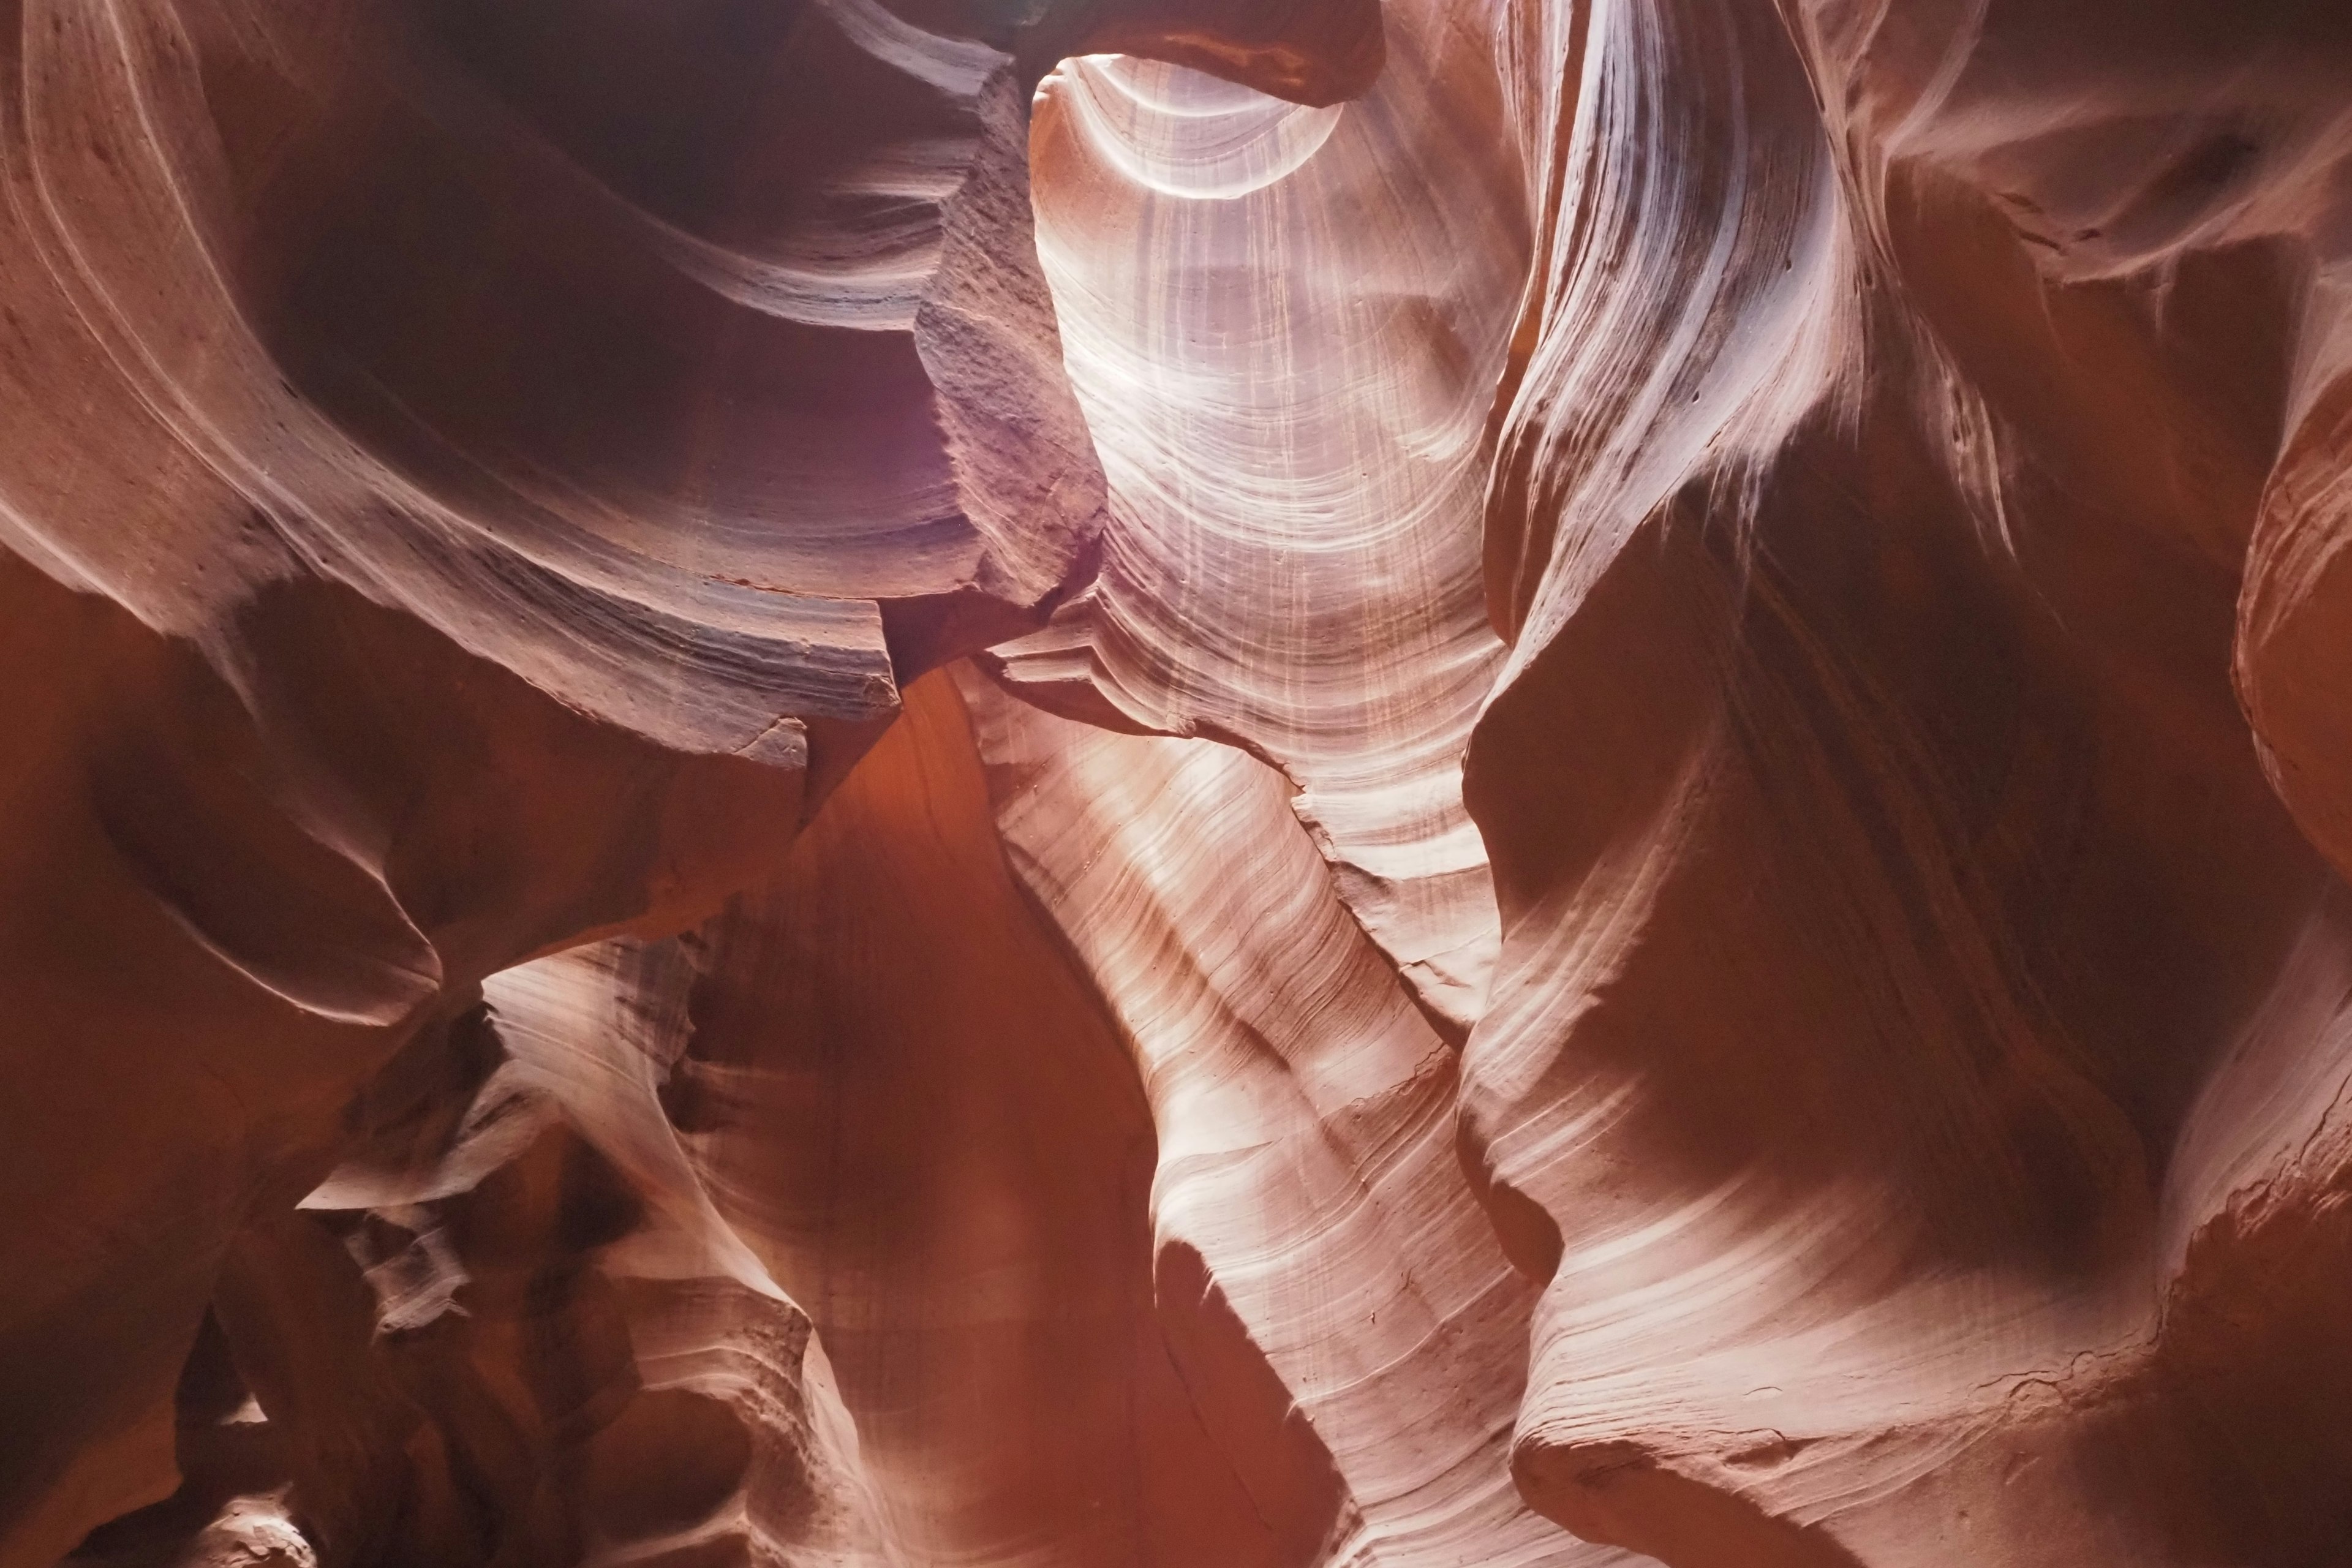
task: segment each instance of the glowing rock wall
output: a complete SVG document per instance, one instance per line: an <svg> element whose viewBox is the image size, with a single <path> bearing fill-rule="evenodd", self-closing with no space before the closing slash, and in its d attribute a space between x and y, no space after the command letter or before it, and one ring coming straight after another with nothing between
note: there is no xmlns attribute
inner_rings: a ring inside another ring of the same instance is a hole
<svg viewBox="0 0 2352 1568"><path fill-rule="evenodd" d="M2352 1559L2352 12L2323 4L2068 5L2017 0L21 0L0 7L0 1566L1011 1564L1021 1567L2320 1568Z"/></svg>

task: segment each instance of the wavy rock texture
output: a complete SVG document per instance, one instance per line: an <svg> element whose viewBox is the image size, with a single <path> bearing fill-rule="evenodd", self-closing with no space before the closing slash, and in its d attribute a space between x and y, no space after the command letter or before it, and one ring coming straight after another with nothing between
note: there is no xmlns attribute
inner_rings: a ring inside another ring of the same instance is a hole
<svg viewBox="0 0 2352 1568"><path fill-rule="evenodd" d="M2294 0L2100 7L2000 0L21 0L0 5L0 1014L15 1106L0 1164L0 1568L641 1564L1686 1568L2323 1568L2352 1559L2352 12Z"/></svg>
<svg viewBox="0 0 2352 1568"><path fill-rule="evenodd" d="M1475 521L1484 476L1481 436L1526 268L1525 220L1499 112L1492 43L1477 6L1432 5L1391 10L1387 70L1370 94L1342 110L1291 107L1194 73L1136 60L1074 59L1043 85L1031 138L1041 257L1054 290L1069 366L1112 488L1100 574L1042 634L991 655L1018 689L1058 711L1117 727L1231 740L1285 769L1349 902L1444 1028L1458 1037L1475 1016L1496 939L1484 851L1459 800L1459 754L1502 653L1480 601Z"/></svg>
<svg viewBox="0 0 2352 1568"><path fill-rule="evenodd" d="M1573 1544L1528 1512L1507 1486L1504 1449L1518 1386L1529 1289L1509 1267L1465 1182L1453 1147L1456 1060L1322 877L1279 773L1238 751L1202 742L1119 736L1032 712L977 689L980 742L1013 872L1060 930L1119 1023L1151 1107L1160 1145L1150 1197L1158 1299L1197 1397L1213 1401L1241 1371L1220 1369L1207 1335L1228 1316L1289 1399L1297 1438L1252 1470L1289 1483L1288 1510L1311 1509L1318 1560L1360 1563L1595 1563L1615 1559Z"/></svg>
<svg viewBox="0 0 2352 1568"><path fill-rule="evenodd" d="M1272 1445L1284 1418L1281 1385L1261 1377L1242 1405L1192 1397L1154 1306L1147 1198L1155 1138L1146 1106L1100 1005L1021 899L997 849L982 773L955 692L937 675L909 689L908 712L814 823L783 876L748 895L708 933L708 971L684 999L694 1033L662 1093L702 1191L814 1323L851 1414L893 1562L1283 1563L1298 1548L1255 1497L1265 1479L1219 1445L1213 1419Z"/></svg>
<svg viewBox="0 0 2352 1568"><path fill-rule="evenodd" d="M1685 1562L2318 1563L2347 1545L2342 1447L2319 1430L2346 1363L2296 1305L2340 1288L2341 951L2341 895L2295 773L2275 738L2265 653L2281 599L2259 541L2281 516L2311 517L2312 409L2325 421L2344 124L2342 25L2328 14L2184 7L2120 41L2081 14L2009 7L1775 8L1731 3L1595 7L1529 28L1526 52L1565 132L1533 169L1549 232L1500 436L1487 526L1490 598L1514 634L1513 656L1471 746L1468 796L1494 858L1507 934L1488 1006L1465 1059L1465 1124L1517 1256L1548 1277L1515 1458L1528 1500L1577 1531ZM2308 693L2324 657L2281 679Z"/></svg>
<svg viewBox="0 0 2352 1568"><path fill-rule="evenodd" d="M1101 520L1101 475L1063 374L1026 202L1023 58L1116 36L1313 97L1348 91L1379 64L1377 17L1360 4L1221 15L1172 5L940 8L917 23L875 4L512 6L31 1L0 11L5 80L0 566L14 751L5 771L8 1061L55 1134L9 1139L0 1182L11 1209L77 1217L11 1229L0 1247L0 1560L46 1563L96 1523L173 1489L173 1385L233 1235L252 1216L278 1215L335 1163L339 1110L402 1045L464 1013L488 974L621 927L674 932L776 864L796 825L895 712L900 679L1038 620L1088 572Z"/></svg>

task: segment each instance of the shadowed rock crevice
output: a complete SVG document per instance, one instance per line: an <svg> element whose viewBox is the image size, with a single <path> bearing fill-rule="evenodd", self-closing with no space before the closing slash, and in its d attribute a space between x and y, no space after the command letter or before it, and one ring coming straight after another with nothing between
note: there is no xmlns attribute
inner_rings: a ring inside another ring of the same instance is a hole
<svg viewBox="0 0 2352 1568"><path fill-rule="evenodd" d="M0 0L0 1568L2333 1568L2352 1559L2352 9L2294 0Z"/></svg>

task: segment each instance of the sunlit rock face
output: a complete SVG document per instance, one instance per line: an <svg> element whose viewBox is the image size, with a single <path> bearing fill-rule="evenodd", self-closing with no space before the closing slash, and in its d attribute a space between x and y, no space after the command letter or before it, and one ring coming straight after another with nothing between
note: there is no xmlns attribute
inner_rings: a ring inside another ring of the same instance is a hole
<svg viewBox="0 0 2352 1568"><path fill-rule="evenodd" d="M1115 58L1076 58L1043 84L1031 139L1041 259L1055 292L1069 369L1110 483L1100 574L1039 634L987 656L1015 690L1045 707L1097 724L1226 740L1285 771L1343 897L1443 1029L1458 1039L1476 1013L1497 937L1483 847L1460 802L1460 752L1504 652L1484 612L1477 544L1485 426L1527 267L1525 211L1500 114L1492 40L1462 6L1390 15L1387 71L1368 97L1339 110L1292 106L1176 67Z"/></svg>
<svg viewBox="0 0 2352 1568"><path fill-rule="evenodd" d="M1379 68L1377 14L1348 0L1259 15L1177 5L942 5L909 16L868 0L497 5L72 2L7 8L0 295L0 630L11 670L1 972L10 1067L29 1108L0 1161L7 1207L52 1216L0 1242L0 1560L47 1563L99 1523L174 1489L174 1385L241 1231L282 1221L347 1152L352 1097L404 1048L445 1036L500 970L620 931L667 938L780 865L795 830L898 711L902 681L1042 622L1092 571L1105 514L1102 473L1066 376L1032 234L1026 150L1029 89L1057 55L1112 37L1329 102Z"/></svg>
<svg viewBox="0 0 2352 1568"><path fill-rule="evenodd" d="M0 1000L10 1079L0 1185L0 1568L971 1564L1024 1568L2332 1568L2352 1549L2352 11L2285 0L2105 7L1986 0L26 0L0 9Z"/></svg>
<svg viewBox="0 0 2352 1568"><path fill-rule="evenodd" d="M2323 1416L2352 1367L2319 1321L2342 1288L2342 900L2326 816L2328 657L2297 627L2327 625L2318 486L2340 384L2346 24L2332 9L2177 7L2140 23L2040 7L1598 5L1521 34L1564 133L1531 170L1542 254L1505 404L1486 522L1489 596L1513 652L1471 744L1467 795L1496 867L1503 955L1464 1064L1465 1131L1517 1256L1546 1278L1514 1459L1528 1500L1580 1532L1687 1562L2321 1563L2346 1549L2345 1450Z"/></svg>

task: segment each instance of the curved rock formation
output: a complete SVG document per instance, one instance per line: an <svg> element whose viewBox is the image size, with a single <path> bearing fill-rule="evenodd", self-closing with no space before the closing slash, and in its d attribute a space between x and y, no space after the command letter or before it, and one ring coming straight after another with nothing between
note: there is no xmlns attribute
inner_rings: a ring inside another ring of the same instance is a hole
<svg viewBox="0 0 2352 1568"><path fill-rule="evenodd" d="M1506 908L1503 958L1464 1071L1470 1139L1518 1255L1549 1277L1515 1460L1528 1500L1579 1531L1684 1562L2319 1563L2349 1541L2340 1447L2315 1428L2345 1363L2300 1303L2334 1293L2337 1247L2340 894L2277 745L2265 679L2280 603L2257 521L2310 512L2310 379L2330 377L2328 162L2343 155L2342 25L2315 11L2248 19L2192 5L2115 47L2107 26L2022 7L1788 8L1698 3L1595 8L1542 37L1564 90L1544 250L1488 510L1489 590L1515 650L1471 749L1469 790ZM2261 121L2269 152L2230 140Z"/></svg>
<svg viewBox="0 0 2352 1568"><path fill-rule="evenodd" d="M1041 256L1054 291L1071 374L1109 477L1111 500L1099 576L1040 633L988 657L1031 700L1099 725L1229 740L1283 768L1349 903L1446 1032L1459 1037L1476 1014L1496 936L1484 852L1459 800L1459 755L1501 656L1480 600L1475 521L1484 472L1481 436L1526 266L1524 224L1491 49L1475 6L1392 8L1388 69L1371 93L1342 111L1291 108L1196 74L1138 61L1075 59L1043 85L1032 140Z"/></svg>
<svg viewBox="0 0 2352 1568"><path fill-rule="evenodd" d="M1021 58L1116 37L1316 97L1341 91L1378 63L1370 6L1321 5L1275 16L1098 5L907 18L876 4L535 6L32 3L5 12L5 472L0 479L11 725L22 746L6 775L10 1067L60 1135L11 1140L0 1186L14 1208L61 1216L1 1241L0 1558L45 1563L94 1524L173 1488L172 1387L233 1231L300 1195L334 1161L338 1110L403 1043L463 1012L488 974L621 927L673 931L757 877L894 711L900 679L1035 621L1085 576L1100 524L1101 478L1065 378L1028 228Z"/></svg>
<svg viewBox="0 0 2352 1568"><path fill-rule="evenodd" d="M1151 1108L1160 1149L1150 1195L1158 1310L1177 1340L1179 1367L1214 1426L1231 1423L1246 1378L1287 1395L1264 1423L1297 1428L1276 1452L1228 1438L1271 1517L1292 1518L1309 1561L1391 1563L1597 1562L1526 1510L1508 1487L1504 1448L1518 1386L1529 1290L1507 1262L1461 1175L1453 1143L1456 1059L1321 875L1278 773L1238 751L1200 741L1126 737L1053 719L981 694L981 743L1014 873L1060 930L1119 1024Z"/></svg>
<svg viewBox="0 0 2352 1568"><path fill-rule="evenodd" d="M0 1189L0 1568L953 1563L1026 1568L2320 1568L2352 1558L2352 12L2314 0L2075 7L2009 0L23 0L0 8L0 996L13 1096Z"/></svg>

